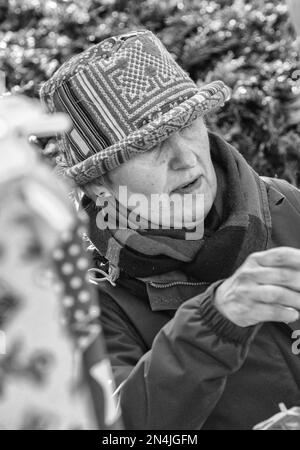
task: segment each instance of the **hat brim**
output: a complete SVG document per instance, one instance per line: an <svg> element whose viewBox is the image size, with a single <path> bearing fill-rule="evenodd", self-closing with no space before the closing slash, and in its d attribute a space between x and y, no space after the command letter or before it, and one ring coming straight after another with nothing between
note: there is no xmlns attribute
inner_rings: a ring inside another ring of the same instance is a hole
<svg viewBox="0 0 300 450"><path fill-rule="evenodd" d="M230 89L221 81L215 81L201 88L195 95L176 106L166 113L161 115L141 128L129 134L128 136L117 143L91 156L85 160L75 165L64 170L65 175L72 178L77 185L84 185L119 166L133 157L133 156L150 150L176 132L191 124L197 118L215 110L223 105L230 97Z"/></svg>

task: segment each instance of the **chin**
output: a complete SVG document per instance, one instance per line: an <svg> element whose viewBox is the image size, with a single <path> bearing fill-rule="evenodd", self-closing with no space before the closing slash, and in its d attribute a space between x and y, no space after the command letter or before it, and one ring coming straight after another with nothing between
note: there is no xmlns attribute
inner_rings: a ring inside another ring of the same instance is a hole
<svg viewBox="0 0 300 450"><path fill-rule="evenodd" d="M210 211L212 207L216 197L217 189L217 183L214 183L212 186L208 185L207 186L206 192L204 192L204 206L205 218Z"/></svg>
<svg viewBox="0 0 300 450"><path fill-rule="evenodd" d="M204 205L204 215L206 218L206 216L210 211L213 205L213 198L211 197L209 198L205 198Z"/></svg>
<svg viewBox="0 0 300 450"><path fill-rule="evenodd" d="M199 190L194 193L196 194L203 195L204 199L204 218L205 218L211 209L213 205L215 197L214 192L210 190L206 190L204 193L203 190L199 189ZM195 218L194 220L196 220Z"/></svg>

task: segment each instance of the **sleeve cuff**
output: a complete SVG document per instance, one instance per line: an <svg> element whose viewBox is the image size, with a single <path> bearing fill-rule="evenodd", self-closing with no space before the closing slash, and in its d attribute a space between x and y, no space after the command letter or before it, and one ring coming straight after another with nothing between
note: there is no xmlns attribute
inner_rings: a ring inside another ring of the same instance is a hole
<svg viewBox="0 0 300 450"><path fill-rule="evenodd" d="M236 325L221 314L214 305L213 301L216 290L224 280L220 280L209 287L204 293L199 296L200 304L200 312L203 323L215 333L218 337L237 344L246 344L256 333L259 326L240 327Z"/></svg>

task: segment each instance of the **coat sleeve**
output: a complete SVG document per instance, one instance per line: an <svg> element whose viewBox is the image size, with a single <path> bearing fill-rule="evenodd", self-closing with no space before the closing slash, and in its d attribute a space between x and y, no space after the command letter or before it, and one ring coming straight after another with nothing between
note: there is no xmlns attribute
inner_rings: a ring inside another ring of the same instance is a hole
<svg viewBox="0 0 300 450"><path fill-rule="evenodd" d="M127 429L165 430L180 429L192 430L200 429L215 407L223 392L228 376L239 370L245 360L250 345L259 327L240 328L223 317L213 306L213 296L219 282L213 285L204 293L186 301L177 311L175 315L156 335L151 349L146 352L145 345L124 313L112 299L102 302L102 321L108 349L117 383L122 383L120 390L120 398L123 420Z"/></svg>

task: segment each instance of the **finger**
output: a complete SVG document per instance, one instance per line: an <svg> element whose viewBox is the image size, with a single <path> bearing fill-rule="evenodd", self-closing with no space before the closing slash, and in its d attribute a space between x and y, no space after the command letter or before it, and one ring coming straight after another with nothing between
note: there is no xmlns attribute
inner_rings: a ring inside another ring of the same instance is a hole
<svg viewBox="0 0 300 450"><path fill-rule="evenodd" d="M293 308L300 311L300 294L290 289L283 287L267 285L265 286L261 286L253 290L253 296L256 296L256 300L263 303L269 304L280 305L280 306Z"/></svg>
<svg viewBox="0 0 300 450"><path fill-rule="evenodd" d="M257 252L250 255L249 260L255 262L261 266L270 267L283 267L292 268L296 270L300 270L300 249L289 247L278 247L273 249L272 249L261 252Z"/></svg>
<svg viewBox="0 0 300 450"><path fill-rule="evenodd" d="M288 6L291 19L292 22L297 33L298 35L300 32L300 9L299 0L287 0L287 4Z"/></svg>
<svg viewBox="0 0 300 450"><path fill-rule="evenodd" d="M252 316L253 323L271 322L275 322L292 323L299 319L300 315L298 311L292 308L285 307L278 305L257 304L253 312L253 318Z"/></svg>
<svg viewBox="0 0 300 450"><path fill-rule="evenodd" d="M240 276L244 277L246 281L256 283L262 285L267 285L280 286L285 287L289 289L294 290L300 293L300 270L291 269L291 268L264 267L260 266L248 269L243 271Z"/></svg>

